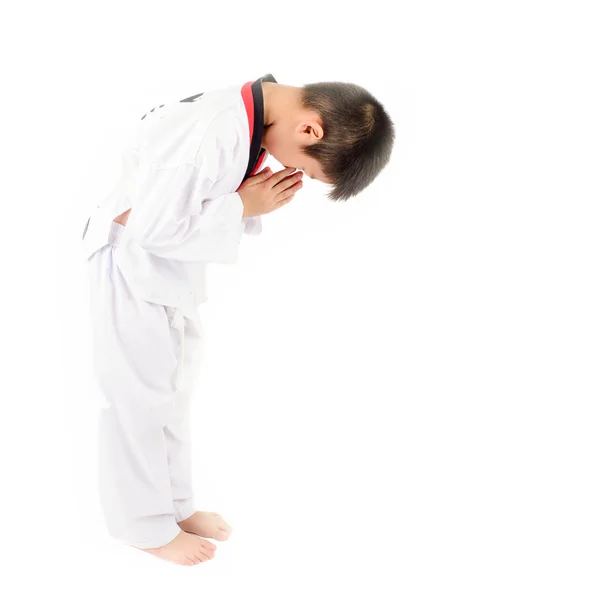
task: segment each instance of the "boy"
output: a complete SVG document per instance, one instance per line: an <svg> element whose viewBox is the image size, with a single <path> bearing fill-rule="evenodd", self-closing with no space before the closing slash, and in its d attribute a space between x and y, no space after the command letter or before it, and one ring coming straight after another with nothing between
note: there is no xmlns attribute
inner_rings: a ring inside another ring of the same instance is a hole
<svg viewBox="0 0 600 600"><path fill-rule="evenodd" d="M94 347L94 373L104 402L99 421L99 493L107 527L112 536L163 559L189 566L212 558L217 547L205 538L225 541L232 529L217 513L197 511L193 505L188 408L203 351L203 332L196 307L206 300L205 283L206 263L235 263L242 234L259 235L262 229L261 216L287 204L302 186L302 172L331 186L330 200L346 200L369 185L389 161L394 141L394 126L382 105L362 87L346 83L316 83L301 88L279 84L270 73L253 82L204 93L154 108L140 119L131 146L123 153L123 173L116 188L97 207L85 226L83 241L90 274L90 292ZM275 173L261 167L270 153L287 168Z"/></svg>

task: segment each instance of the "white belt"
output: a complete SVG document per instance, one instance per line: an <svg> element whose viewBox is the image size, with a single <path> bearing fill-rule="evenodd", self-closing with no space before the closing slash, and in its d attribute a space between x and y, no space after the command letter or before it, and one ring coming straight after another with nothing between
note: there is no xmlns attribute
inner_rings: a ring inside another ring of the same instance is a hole
<svg viewBox="0 0 600 600"><path fill-rule="evenodd" d="M113 242L114 236L119 235L125 230L123 226L113 221L112 215L114 211L108 213L103 205L99 205L88 220L83 233L83 242L86 260L92 254L105 245ZM170 326L179 331L180 350L175 381L176 390L182 390L184 382L185 344L185 318L191 319L202 332L202 324L197 320L199 316L195 310L197 303L193 292L189 299L184 303L184 307L169 307L169 310L174 310L170 322Z"/></svg>
<svg viewBox="0 0 600 600"><path fill-rule="evenodd" d="M170 326L180 332L179 334L180 349L175 381L175 386L177 390L182 390L184 382L185 344L185 318L193 320L199 315L192 309L178 307L174 307L174 311L170 321Z"/></svg>
<svg viewBox="0 0 600 600"><path fill-rule="evenodd" d="M120 234L125 227L113 221L115 216L121 214L126 208L122 210L122 206L116 207L109 203L104 202L93 209L84 229L82 237L82 245L85 259L87 259L94 253L107 244L113 244L115 234Z"/></svg>

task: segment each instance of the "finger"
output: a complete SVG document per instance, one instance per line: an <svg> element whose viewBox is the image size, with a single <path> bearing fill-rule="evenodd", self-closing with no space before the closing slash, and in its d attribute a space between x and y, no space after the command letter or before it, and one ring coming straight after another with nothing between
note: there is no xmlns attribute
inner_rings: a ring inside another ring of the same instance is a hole
<svg viewBox="0 0 600 600"><path fill-rule="evenodd" d="M249 177L244 181L242 185L256 185L261 184L272 176L273 173L269 167L267 167L255 175Z"/></svg>
<svg viewBox="0 0 600 600"><path fill-rule="evenodd" d="M276 210L282 207L288 203L293 199L295 198L295 194L293 194L275 204L271 210L271 212Z"/></svg>
<svg viewBox="0 0 600 600"><path fill-rule="evenodd" d="M279 183L286 178L293 174L297 169L289 167L276 172L271 176L270 181L273 187Z"/></svg>
<svg viewBox="0 0 600 600"><path fill-rule="evenodd" d="M282 207L290 202L295 198L295 194L291 194L278 202L272 207L271 212L281 208Z"/></svg>
<svg viewBox="0 0 600 600"><path fill-rule="evenodd" d="M278 183L272 186L273 191L277 194L282 192L296 184L298 182L302 182L303 178L302 172L300 172L286 177Z"/></svg>
<svg viewBox="0 0 600 600"><path fill-rule="evenodd" d="M302 188L302 182L300 181L284 190L278 194L275 198L275 204L277 205L296 193Z"/></svg>
<svg viewBox="0 0 600 600"><path fill-rule="evenodd" d="M269 166L264 168L253 177L257 177L262 176L263 180L271 176L272 175L272 171Z"/></svg>
<svg viewBox="0 0 600 600"><path fill-rule="evenodd" d="M245 179L239 186L236 191L250 187L256 186L262 184L272 176L271 168L267 167L256 174Z"/></svg>

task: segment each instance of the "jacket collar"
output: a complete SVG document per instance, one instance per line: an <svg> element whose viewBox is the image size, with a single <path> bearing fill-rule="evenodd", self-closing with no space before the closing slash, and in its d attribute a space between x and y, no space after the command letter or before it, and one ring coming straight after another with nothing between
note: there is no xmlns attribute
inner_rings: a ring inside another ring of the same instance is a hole
<svg viewBox="0 0 600 600"><path fill-rule="evenodd" d="M264 101L262 87L262 81L278 83L271 73L267 74L253 82L251 81L245 84L242 88L241 92L247 114L249 126L250 144L249 159L244 179L245 180L252 175L262 163L266 155L266 150L261 147L264 130Z"/></svg>

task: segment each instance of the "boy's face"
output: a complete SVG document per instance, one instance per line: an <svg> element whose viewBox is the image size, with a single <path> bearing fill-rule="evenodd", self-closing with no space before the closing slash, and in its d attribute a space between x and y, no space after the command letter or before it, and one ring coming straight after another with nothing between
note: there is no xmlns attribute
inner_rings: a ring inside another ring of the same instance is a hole
<svg viewBox="0 0 600 600"><path fill-rule="evenodd" d="M323 135L323 130L318 120L304 119L300 122L285 124L275 123L264 128L262 147L266 148L273 157L285 167L291 167L304 171L306 175L313 179L326 183L330 183L326 179L320 164L316 159L304 155L301 149L306 146L319 142Z"/></svg>

